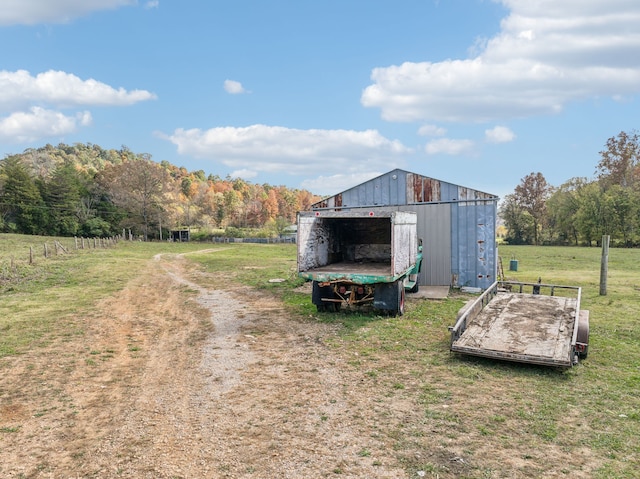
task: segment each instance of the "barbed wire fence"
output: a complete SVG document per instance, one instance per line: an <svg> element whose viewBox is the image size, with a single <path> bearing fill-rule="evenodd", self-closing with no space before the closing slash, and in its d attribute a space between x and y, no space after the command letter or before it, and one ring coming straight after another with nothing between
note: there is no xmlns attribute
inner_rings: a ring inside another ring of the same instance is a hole
<svg viewBox="0 0 640 479"><path fill-rule="evenodd" d="M119 235L106 238L91 238L79 237L52 239L26 246L18 251L14 251L8 254L0 254L0 283L6 283L21 279L29 275L29 270L45 261L61 256L66 256L96 250L109 248L114 246L123 239Z"/></svg>

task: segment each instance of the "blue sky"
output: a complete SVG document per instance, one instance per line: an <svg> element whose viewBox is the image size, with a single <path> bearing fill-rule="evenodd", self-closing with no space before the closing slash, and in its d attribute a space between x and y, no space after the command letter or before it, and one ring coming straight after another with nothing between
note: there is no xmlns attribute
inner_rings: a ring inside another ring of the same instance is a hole
<svg viewBox="0 0 640 479"><path fill-rule="evenodd" d="M622 131L638 130L640 81L640 3L636 0L490 0L181 0L2 0L0 10L0 158L50 143L93 143L105 148L126 148L192 170L308 190L321 195L334 194L397 167L501 196L509 194L526 174L540 171L554 187L576 176L592 178L606 140Z"/></svg>

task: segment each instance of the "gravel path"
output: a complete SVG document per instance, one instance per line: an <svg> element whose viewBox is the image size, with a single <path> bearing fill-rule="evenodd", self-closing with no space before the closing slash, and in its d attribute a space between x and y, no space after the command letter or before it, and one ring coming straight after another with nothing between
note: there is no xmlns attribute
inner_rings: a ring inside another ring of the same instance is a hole
<svg viewBox="0 0 640 479"><path fill-rule="evenodd" d="M397 478L406 477L377 423L389 414L383 402L373 399L370 383L324 342L333 331L331 326L289 319L279 304L250 290L210 290L200 286L202 274L189 269L188 262L181 256L158 256L121 292L101 304L89 317L78 318L76 324L83 334L74 336L63 335L30 357L12 357L3 363L2 396L3 424L20 424L14 433L0 435L0 477L31 478L286 478L355 477Z"/></svg>

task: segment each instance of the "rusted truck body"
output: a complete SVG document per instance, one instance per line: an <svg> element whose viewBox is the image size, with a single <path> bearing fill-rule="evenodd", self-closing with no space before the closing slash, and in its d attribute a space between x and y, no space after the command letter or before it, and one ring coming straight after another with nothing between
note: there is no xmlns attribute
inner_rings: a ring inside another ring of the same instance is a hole
<svg viewBox="0 0 640 479"><path fill-rule="evenodd" d="M565 368L575 365L588 354L589 325L589 311L580 308L581 287L546 284L498 281L460 311L455 326L449 328L451 335L450 350L456 353L526 363Z"/></svg>
<svg viewBox="0 0 640 479"><path fill-rule="evenodd" d="M405 290L413 292L418 291L418 277L422 259L421 246L417 236L417 215L412 212L358 209L354 210L327 211L323 210L299 212L297 221L298 271L299 276L312 282L312 301L319 311L338 311L342 305L358 306L371 305L376 309L399 315L404 314Z"/></svg>

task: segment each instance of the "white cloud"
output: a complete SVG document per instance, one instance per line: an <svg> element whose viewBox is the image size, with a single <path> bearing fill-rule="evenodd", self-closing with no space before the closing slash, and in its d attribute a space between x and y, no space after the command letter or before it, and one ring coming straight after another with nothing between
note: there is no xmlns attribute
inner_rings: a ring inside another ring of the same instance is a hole
<svg viewBox="0 0 640 479"><path fill-rule="evenodd" d="M447 130L443 127L439 127L436 125L427 124L420 127L417 133L422 136L442 136L446 134Z"/></svg>
<svg viewBox="0 0 640 479"><path fill-rule="evenodd" d="M158 8L159 6L159 0L150 0L145 3L145 9L149 9Z"/></svg>
<svg viewBox="0 0 640 479"><path fill-rule="evenodd" d="M493 127L495 128L485 130L485 138L487 142L492 143L505 143L513 141L517 136L508 127L500 126Z"/></svg>
<svg viewBox="0 0 640 479"><path fill-rule="evenodd" d="M231 178L242 178L246 180L254 178L258 176L258 172L257 172L253 170L244 169L240 169L242 170L237 170L230 173Z"/></svg>
<svg viewBox="0 0 640 479"><path fill-rule="evenodd" d="M510 14L502 21L500 32L492 38L475 46L476 56L468 59L453 59L441 62L406 63L374 69L371 76L373 84L366 88L361 98L363 106L380 108L383 119L393 121L426 121L481 122L556 113L562 110L568 102L601 96L628 96L640 93L640 65L637 61L637 53L640 49L640 3L634 0L565 0L561 2L554 0L497 0L510 9Z"/></svg>
<svg viewBox="0 0 640 479"><path fill-rule="evenodd" d="M31 25L42 23L66 23L77 17L83 16L95 11L114 9L123 6L136 4L138 0L18 0L1 0L0 5L0 25L12 25L16 24Z"/></svg>
<svg viewBox="0 0 640 479"><path fill-rule="evenodd" d="M428 142L425 148L425 152L430 155L441 154L454 155L472 154L475 144L472 140L464 139L453 139L443 138Z"/></svg>
<svg viewBox="0 0 640 479"><path fill-rule="evenodd" d="M59 137L76 132L79 126L87 126L91 124L92 120L91 114L87 111L78 113L74 116L68 116L56 111L48 110L38 107L33 107L27 112L16 112L5 118L0 118L0 139L12 143L21 143L32 142L44 137Z"/></svg>
<svg viewBox="0 0 640 479"><path fill-rule="evenodd" d="M398 141L385 138L376 130L357 131L349 130L324 130L316 129L304 130L258 124L247 127L220 127L207 130L193 129L178 129L164 138L175 144L179 153L216 162L233 169L260 172L298 174L309 176L328 172L339 171L345 174L354 174L362 171L385 170L398 165L411 150Z"/></svg>
<svg viewBox="0 0 640 479"><path fill-rule="evenodd" d="M83 80L72 74L59 71L49 71L33 76L26 70L12 72L0 69L0 113L9 115L0 120L0 137L15 143L33 142L48 137L59 137L76 131L80 127L89 125L92 121L91 113L87 111L78 112L74 115L55 110L92 106L127 106L138 102L157 98L154 94L144 90L134 90L128 91L123 88L116 89L106 84L93 79Z"/></svg>
<svg viewBox="0 0 640 479"><path fill-rule="evenodd" d="M33 76L27 71L21 70L13 72L0 70L0 111L23 107L35 103L43 103L60 107L85 106L89 105L100 106L117 106L130 105L142 101L156 99L155 95L145 90L134 90L128 91L123 88L116 89L106 84L93 79L83 80L73 74L52 70Z"/></svg>
<svg viewBox="0 0 640 479"><path fill-rule="evenodd" d="M247 93L247 92L241 83L237 81L227 79L224 83L224 88L227 93L234 94L238 94Z"/></svg>

